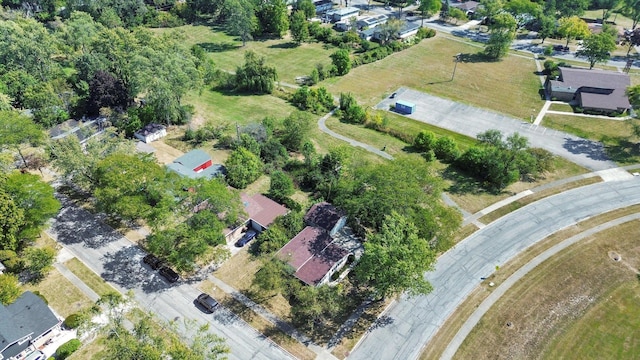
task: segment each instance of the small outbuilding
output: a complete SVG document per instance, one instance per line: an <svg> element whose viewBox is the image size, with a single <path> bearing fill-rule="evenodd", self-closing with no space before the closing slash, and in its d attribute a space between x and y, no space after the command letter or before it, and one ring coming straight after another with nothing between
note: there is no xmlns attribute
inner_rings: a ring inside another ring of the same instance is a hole
<svg viewBox="0 0 640 360"><path fill-rule="evenodd" d="M395 110L400 113L409 115L414 113L416 108L416 105L412 103L406 101L398 100L397 102L396 100Z"/></svg>
<svg viewBox="0 0 640 360"><path fill-rule="evenodd" d="M174 160L173 163L166 165L169 169L183 176L193 178L209 177L210 178L224 175L225 169L223 165L219 164L213 164L210 156L205 152L199 149L195 149Z"/></svg>
<svg viewBox="0 0 640 360"><path fill-rule="evenodd" d="M148 143L159 139L167 135L166 128L165 126L155 123L151 123L146 125L138 131L134 133L134 137L145 143Z"/></svg>

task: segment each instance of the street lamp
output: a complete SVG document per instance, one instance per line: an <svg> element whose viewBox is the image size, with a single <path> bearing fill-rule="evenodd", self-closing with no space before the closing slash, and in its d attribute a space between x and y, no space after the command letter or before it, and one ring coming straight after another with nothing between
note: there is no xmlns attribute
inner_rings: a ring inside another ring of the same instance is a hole
<svg viewBox="0 0 640 360"><path fill-rule="evenodd" d="M458 62L461 61L461 53L459 53L454 56L454 66L452 76L450 81L453 81L454 79L456 69L457 65Z"/></svg>

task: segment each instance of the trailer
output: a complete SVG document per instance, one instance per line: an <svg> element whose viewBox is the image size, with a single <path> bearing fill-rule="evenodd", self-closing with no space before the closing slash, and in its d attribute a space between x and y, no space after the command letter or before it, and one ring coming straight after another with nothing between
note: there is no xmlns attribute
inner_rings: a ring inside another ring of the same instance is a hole
<svg viewBox="0 0 640 360"><path fill-rule="evenodd" d="M413 114L416 108L416 105L412 103L400 100L397 100L395 106L395 110L400 113L405 114Z"/></svg>

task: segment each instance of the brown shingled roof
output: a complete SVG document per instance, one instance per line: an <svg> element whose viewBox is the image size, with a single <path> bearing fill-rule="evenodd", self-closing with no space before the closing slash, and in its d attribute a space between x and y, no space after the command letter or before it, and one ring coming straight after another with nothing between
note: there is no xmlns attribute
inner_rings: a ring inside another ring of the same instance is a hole
<svg viewBox="0 0 640 360"><path fill-rule="evenodd" d="M307 226L284 246L278 253L278 257L285 261L294 268L296 277L307 284L311 285L315 285L324 277L334 264L343 258L348 255L348 251L341 247L332 243L333 240L325 230L318 227L311 226Z"/></svg>
<svg viewBox="0 0 640 360"><path fill-rule="evenodd" d="M242 193L241 198L242 202L249 218L257 222L261 225L266 228L279 216L287 214L289 210L283 206L261 194L256 194L252 196Z"/></svg>
<svg viewBox="0 0 640 360"><path fill-rule="evenodd" d="M326 202L322 202L313 205L305 215L304 219L307 223L315 225L324 229L330 232L338 222L344 215L340 210L331 204Z"/></svg>
<svg viewBox="0 0 640 360"><path fill-rule="evenodd" d="M620 108L626 109L630 107L629 101L625 93L626 88L630 86L630 79L628 75L624 73L594 69L572 68L560 67L559 70L561 74L559 81L552 81L552 86L560 86L573 89L580 91L581 97L582 107L616 110Z"/></svg>

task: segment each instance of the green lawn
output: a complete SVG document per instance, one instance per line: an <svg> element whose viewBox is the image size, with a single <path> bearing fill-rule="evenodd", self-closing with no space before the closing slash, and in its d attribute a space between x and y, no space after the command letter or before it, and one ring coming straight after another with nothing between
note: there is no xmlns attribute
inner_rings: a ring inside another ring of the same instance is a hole
<svg viewBox="0 0 640 360"><path fill-rule="evenodd" d="M517 56L509 56L499 62L484 62L477 55L482 49L472 45L450 39L444 36L436 36L435 38L427 39L408 49L371 64L354 68L347 76L325 80L322 84L333 94L352 92L361 104L372 106L401 86L405 86L439 96L504 113L522 119L529 119L531 113L539 111L544 103L539 93L541 86L539 78L534 74L536 68L533 60ZM466 61L458 63L454 81L450 81L453 69L453 56L459 53L465 54Z"/></svg>
<svg viewBox="0 0 640 360"><path fill-rule="evenodd" d="M566 104L552 103L549 108L549 110L556 111L570 112L573 113L573 109L570 105Z"/></svg>
<svg viewBox="0 0 640 360"><path fill-rule="evenodd" d="M217 124L227 124L235 126L235 124L244 125L254 122L258 122L266 117L271 116L280 119L284 118L296 109L286 101L271 95L252 96L248 95L227 94L210 90L204 90L201 92L191 92L186 95L184 99L185 103L194 105L195 109L194 119L201 123L199 119L212 121Z"/></svg>
<svg viewBox="0 0 640 360"><path fill-rule="evenodd" d="M76 258L73 258L64 263L64 264L69 270L81 280L90 288L94 291L99 295L102 296L110 292L116 291L112 286L107 283L99 276L91 270L80 261Z"/></svg>
<svg viewBox="0 0 640 360"><path fill-rule="evenodd" d="M309 75L318 62L324 65L331 64L330 56L337 48L319 43L305 43L297 46L287 38L283 39L260 40L247 42L246 46L242 46L242 42L236 38L225 33L222 28L203 25L196 26L186 25L175 29L184 34L186 43L190 45L197 44L204 48L208 52L215 63L221 70L233 71L244 62L244 51L251 50L266 58L266 63L276 68L279 78L282 82L294 83L296 77ZM155 29L156 34L173 30L165 29Z"/></svg>
<svg viewBox="0 0 640 360"><path fill-rule="evenodd" d="M24 290L35 291L39 291L47 300L49 305L60 315L65 317L71 314L82 310L92 305L92 301L60 273L54 269L38 284L29 284L25 285Z"/></svg>
<svg viewBox="0 0 640 360"><path fill-rule="evenodd" d="M578 359L600 359L604 358L617 359L638 359L640 355L640 340L635 330L640 328L640 284L636 281L624 283L610 293L606 300L599 303L582 316L561 336L557 337L545 354L544 358L551 359L569 358Z"/></svg>

